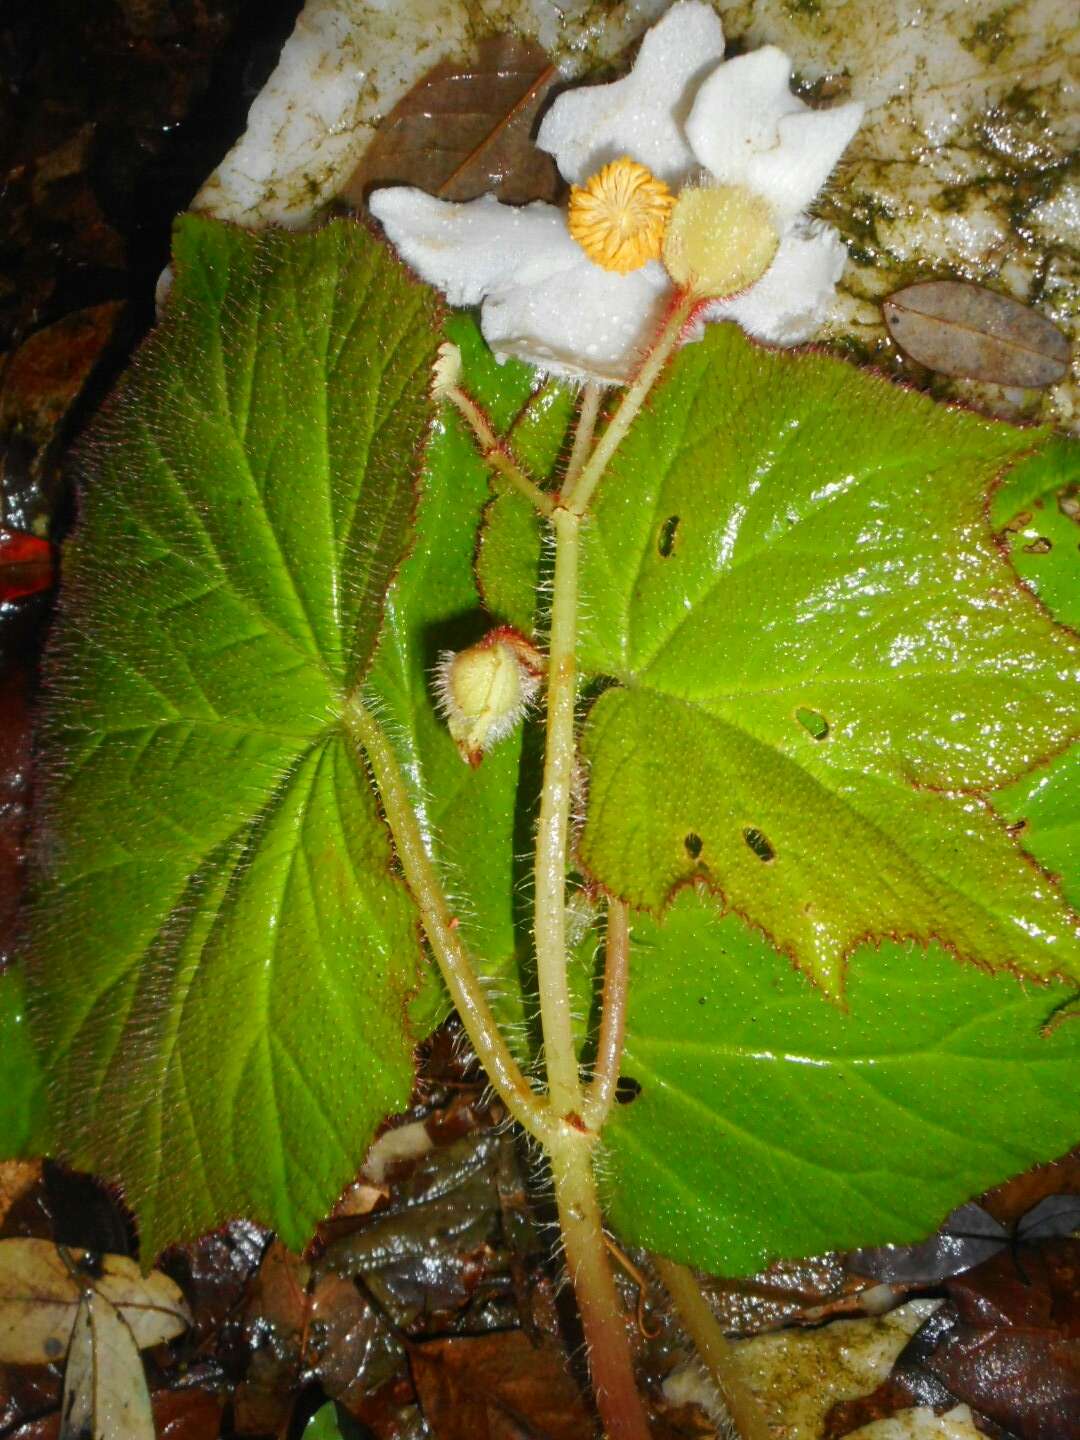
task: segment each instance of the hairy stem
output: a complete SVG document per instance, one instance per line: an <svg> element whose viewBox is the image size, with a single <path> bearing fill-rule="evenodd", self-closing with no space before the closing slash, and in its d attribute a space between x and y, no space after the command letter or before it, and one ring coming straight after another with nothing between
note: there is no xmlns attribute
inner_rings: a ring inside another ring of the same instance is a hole
<svg viewBox="0 0 1080 1440"><path fill-rule="evenodd" d="M742 1440L773 1440L773 1435L759 1402L737 1369L733 1357L733 1348L708 1304L692 1271L669 1259L653 1256L653 1262L678 1311L682 1323L694 1342L701 1359L707 1368Z"/></svg>
<svg viewBox="0 0 1080 1440"><path fill-rule="evenodd" d="M472 430L484 461L530 501L541 514L550 519L554 508L552 496L546 492L528 475L512 453L507 442L496 436L484 412L466 392L456 385L445 385L439 394L452 403Z"/></svg>
<svg viewBox="0 0 1080 1440"><path fill-rule="evenodd" d="M549 645L545 763L536 851L535 940L545 1062L553 1116L564 1123L547 1144L567 1261L587 1343L590 1371L603 1426L610 1440L648 1440L648 1421L636 1386L626 1328L607 1255L593 1169L595 1135L582 1118L584 1099L573 1032L567 972L566 890L569 861L569 827L576 756L575 722L578 564L581 516L560 502L552 518L556 549ZM587 386L562 494L572 489L586 464L600 402L600 387Z"/></svg>
<svg viewBox="0 0 1080 1440"><path fill-rule="evenodd" d="M553 516L556 544L553 602L549 641L545 762L535 860L535 939L538 985L545 1059L552 1109L559 1118L581 1113L582 1100L567 978L565 891L568 863L568 837L575 761L576 621L580 517L561 507Z"/></svg>
<svg viewBox="0 0 1080 1440"><path fill-rule="evenodd" d="M579 516L584 514L594 491L607 466L640 410L653 386L676 349L698 301L685 294L680 294L665 319L653 345L622 399L610 423L574 483L563 487L562 503Z"/></svg>
<svg viewBox="0 0 1080 1440"><path fill-rule="evenodd" d="M588 381L583 389L581 404L566 473L559 497L565 504L565 496L575 484L589 457L604 388L596 381Z"/></svg>
<svg viewBox="0 0 1080 1440"><path fill-rule="evenodd" d="M597 1133L602 1129L614 1100L622 1057L629 978L629 909L622 900L611 899L608 906L603 989L597 1055L594 1077L585 1101L583 1116L588 1127Z"/></svg>
<svg viewBox="0 0 1080 1440"><path fill-rule="evenodd" d="M359 696L352 696L345 709L345 722L354 740L362 747L371 766L406 880L419 907L424 929L454 1004L479 1059L509 1112L531 1133L546 1144L553 1130L549 1108L530 1086L507 1047L455 927L394 752L383 730Z"/></svg>
<svg viewBox="0 0 1080 1440"><path fill-rule="evenodd" d="M577 583L580 518L560 505L551 517L557 543L549 640L545 758L535 862L535 892L534 911L538 985L549 1092L554 1113L560 1117L581 1111L582 1100L567 978L566 929L566 887L569 829L576 750L575 733L577 613ZM573 486L586 462L599 410L601 387L593 382L585 386L564 487Z"/></svg>
<svg viewBox="0 0 1080 1440"><path fill-rule="evenodd" d="M551 1146L550 1152L558 1210L568 1266L587 1343L590 1373L607 1440L649 1440L650 1429L633 1373L627 1327L608 1260L592 1165L591 1137L577 1133Z"/></svg>

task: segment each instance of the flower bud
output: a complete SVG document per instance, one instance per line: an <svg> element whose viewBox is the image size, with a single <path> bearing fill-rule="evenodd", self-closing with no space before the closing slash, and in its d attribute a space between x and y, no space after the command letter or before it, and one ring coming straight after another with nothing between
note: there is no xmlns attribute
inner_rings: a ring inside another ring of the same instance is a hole
<svg viewBox="0 0 1080 1440"><path fill-rule="evenodd" d="M724 298L744 290L758 280L770 266L778 248L779 237L766 201L740 184L707 187L687 187L678 196L668 227L663 248L663 261L674 282L697 298Z"/></svg>
<svg viewBox="0 0 1080 1440"><path fill-rule="evenodd" d="M514 730L539 691L543 669L543 657L516 629L505 625L492 630L476 644L460 652L442 652L435 673L435 689L439 706L463 760L475 768L488 749Z"/></svg>
<svg viewBox="0 0 1080 1440"><path fill-rule="evenodd" d="M461 352L458 346L448 341L439 345L432 373L431 396L433 400L438 401L444 398L448 392L460 386L463 368Z"/></svg>

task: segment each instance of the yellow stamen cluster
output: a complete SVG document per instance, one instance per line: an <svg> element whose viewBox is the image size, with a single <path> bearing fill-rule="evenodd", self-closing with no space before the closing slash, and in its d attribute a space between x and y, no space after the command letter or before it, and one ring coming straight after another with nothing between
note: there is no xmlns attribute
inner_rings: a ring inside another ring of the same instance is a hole
<svg viewBox="0 0 1080 1440"><path fill-rule="evenodd" d="M593 262L608 270L624 275L661 256L667 223L674 204L674 197L668 187L645 167L626 156L606 165L581 186L572 186L569 205L568 224L570 233Z"/></svg>

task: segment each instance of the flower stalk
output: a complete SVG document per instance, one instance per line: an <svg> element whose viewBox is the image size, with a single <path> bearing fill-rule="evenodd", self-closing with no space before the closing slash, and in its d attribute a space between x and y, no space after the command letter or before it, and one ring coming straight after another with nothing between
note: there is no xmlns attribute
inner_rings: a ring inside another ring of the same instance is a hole
<svg viewBox="0 0 1080 1440"><path fill-rule="evenodd" d="M489 466L533 502L550 523L555 538L555 564L548 644L545 760L535 858L534 933L547 1091L543 1097L529 1084L503 1038L453 920L391 743L359 693L346 706L346 724L371 765L404 874L418 905L427 938L473 1047L510 1114L541 1143L550 1161L566 1256L585 1335L598 1409L609 1440L648 1440L649 1426L634 1376L628 1332L607 1254L594 1170L595 1147L614 1099L623 1044L629 964L629 921L626 906L616 898L609 904L603 1001L596 1070L590 1086L582 1084L568 982L567 889L570 864L570 822L577 757L576 743L578 588L581 531L587 508L608 465L681 340L698 300L682 291L675 298L650 349L600 438L595 439L603 391L595 381L585 385L567 471L557 497L544 492L517 465L506 442L495 435L483 411L460 385L447 356L435 391L465 417Z"/></svg>
<svg viewBox="0 0 1080 1440"><path fill-rule="evenodd" d="M560 505L553 518L556 546L553 603L549 640L546 748L535 864L535 940L539 997L549 1089L554 1112L562 1117L579 1116L583 1105L567 980L566 909L569 822L576 751L575 738L577 582L581 519L573 511Z"/></svg>
<svg viewBox="0 0 1080 1440"><path fill-rule="evenodd" d="M426 848L417 817L391 743L360 695L353 695L346 705L344 721L354 741L365 753L372 770L404 875L420 910L425 933L453 1001L480 1062L510 1114L545 1145L553 1132L549 1107L526 1080L505 1042L456 928L432 860Z"/></svg>
<svg viewBox="0 0 1080 1440"><path fill-rule="evenodd" d="M539 486L514 457L508 445L495 434L486 415L474 399L454 382L439 386L438 396L450 402L472 430L483 460L517 491L530 501L541 515L550 519L554 509L552 497Z"/></svg>
<svg viewBox="0 0 1080 1440"><path fill-rule="evenodd" d="M612 419L578 475L564 484L560 502L577 516L583 516L606 469L663 370L679 346L700 302L688 293L679 292L675 297L651 347L624 395Z"/></svg>
<svg viewBox="0 0 1080 1440"><path fill-rule="evenodd" d="M619 976L629 939L625 908L616 903L608 931L614 951L612 987L605 986L605 999L618 1013L605 1015L600 1036L609 1076L586 1098L580 1079L567 980L566 904L572 788L577 757L575 727L578 576L582 514L571 498L611 430L591 449L600 403L600 386L585 388L569 464L552 521L556 547L549 641L546 746L540 818L536 848L535 943L545 1062L552 1110L565 1126L548 1147L566 1256L587 1343L594 1392L607 1435L613 1440L647 1440L649 1427L634 1376L627 1330L607 1255L593 1167L593 1154L617 1075L626 989Z"/></svg>

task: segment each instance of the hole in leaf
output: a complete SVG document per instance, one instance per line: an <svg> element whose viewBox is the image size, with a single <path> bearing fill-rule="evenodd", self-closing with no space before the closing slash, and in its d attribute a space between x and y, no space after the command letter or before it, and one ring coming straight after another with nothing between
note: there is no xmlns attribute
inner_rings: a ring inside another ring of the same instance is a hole
<svg viewBox="0 0 1080 1440"><path fill-rule="evenodd" d="M684 839L684 846L687 853L691 859L697 859L701 854L703 847L703 841L701 837L694 832L689 832Z"/></svg>
<svg viewBox="0 0 1080 1440"><path fill-rule="evenodd" d="M615 1095L616 1104L625 1105L631 1104L641 1094L642 1086L636 1079L628 1076L620 1076L616 1084Z"/></svg>
<svg viewBox="0 0 1080 1440"><path fill-rule="evenodd" d="M660 530L657 545L659 554L665 558L669 557L673 552L676 534L680 523L680 518L677 514L666 518Z"/></svg>
<svg viewBox="0 0 1080 1440"><path fill-rule="evenodd" d="M1044 536L1040 536L1022 547L1024 553L1033 554L1045 554L1050 552L1053 547L1051 540Z"/></svg>
<svg viewBox="0 0 1080 1440"><path fill-rule="evenodd" d="M829 724L825 717L817 711L804 707L798 707L795 713L796 718L814 739L823 740L829 734Z"/></svg>
<svg viewBox="0 0 1080 1440"><path fill-rule="evenodd" d="M751 827L743 830L743 837L747 845L762 862L771 862L775 857L775 852L771 844L762 832L755 828Z"/></svg>
<svg viewBox="0 0 1080 1440"><path fill-rule="evenodd" d="M79 1273L94 1278L100 1278L105 1274L103 1257L99 1253L92 1251L88 1251L74 1262L74 1269Z"/></svg>

